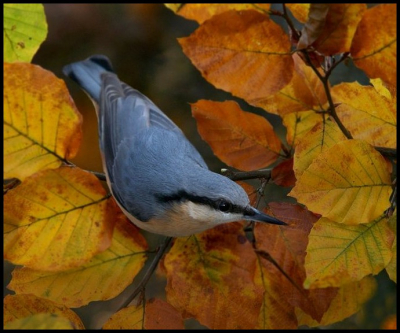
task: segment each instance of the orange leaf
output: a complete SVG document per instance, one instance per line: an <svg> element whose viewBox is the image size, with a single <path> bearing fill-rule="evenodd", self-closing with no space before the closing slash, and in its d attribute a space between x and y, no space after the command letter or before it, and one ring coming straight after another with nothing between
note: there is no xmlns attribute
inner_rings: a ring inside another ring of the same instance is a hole
<svg viewBox="0 0 400 333"><path fill-rule="evenodd" d="M249 10L251 9L259 11L263 13L269 10L271 4L226 4L222 3L218 4L201 4L184 3L180 4L165 4L165 6L175 12L175 13L188 19L194 20L201 24L205 21L209 19L213 16L230 10Z"/></svg>
<svg viewBox="0 0 400 333"><path fill-rule="evenodd" d="M339 104L336 108L338 116L343 124L350 132L355 139L361 139L366 141L372 145L380 147L396 148L397 144L397 135L396 102L380 94L374 87L368 86L363 86L356 82L351 83L342 83L332 88L332 96L335 103Z"/></svg>
<svg viewBox="0 0 400 333"><path fill-rule="evenodd" d="M82 120L80 115L70 97L64 81L56 78L54 74L45 70L38 66L25 63L16 63L10 64L4 63L4 178L11 178L15 177L21 180L42 169L56 168L61 165L62 160L74 157L78 150L82 136L81 124Z"/></svg>
<svg viewBox="0 0 400 333"><path fill-rule="evenodd" d="M355 65L363 70L371 78L380 78L389 84L395 86L396 84L397 44L397 32L396 28L397 18L397 4L381 4L367 10L364 14L356 30L351 47L351 54Z"/></svg>
<svg viewBox="0 0 400 333"><path fill-rule="evenodd" d="M271 277L274 277L275 285L279 285L279 299L285 299L294 307L299 307L315 319L320 320L329 306L331 301L337 293L337 289L331 288L309 291L302 288L302 285L306 277L304 264L309 233L317 217L313 214L300 206L286 203L271 203L269 204L274 216L289 223L289 226L280 227L264 224L256 224L255 231L255 237L257 241L257 249L267 252L274 260L289 276L292 279L293 283L280 273L274 265L268 261L264 260L262 262L263 266L270 272Z"/></svg>
<svg viewBox="0 0 400 333"><path fill-rule="evenodd" d="M27 317L31 315L45 313L58 315L69 320L74 325L75 329L85 329L80 319L76 314L76 313L64 306L45 299L40 298L33 295L7 295L4 299L4 309L3 324L11 323L19 319Z"/></svg>
<svg viewBox="0 0 400 333"><path fill-rule="evenodd" d="M240 223L230 223L187 238L177 238L169 253L165 256L164 265L167 276L167 300L186 317L195 317L201 324L213 329L248 329L256 327L262 299L262 293L261 288L255 285L253 281L256 265L256 257L251 245L247 240Z"/></svg>
<svg viewBox="0 0 400 333"><path fill-rule="evenodd" d="M62 167L55 170L46 170L35 174L28 178L19 186L8 192L4 199L4 258L16 264L40 270L51 271L63 270L78 266L90 260L93 256L110 246L114 222L114 216L119 210L111 200L107 200L106 193L100 181L94 175L76 168Z"/></svg>
<svg viewBox="0 0 400 333"><path fill-rule="evenodd" d="M293 63L290 52L290 42L287 35L280 26L275 23L267 16L252 10L246 11L230 11L214 16L205 22L190 36L179 40L184 52L201 72L204 78L216 87L227 91L252 103L253 100L263 98L275 93L284 87L290 80L292 76Z"/></svg>
<svg viewBox="0 0 400 333"><path fill-rule="evenodd" d="M261 107L268 112L283 116L287 114L299 111L305 111L315 109L321 110L327 100L323 85L320 80L314 72L311 67L307 66L297 53L293 55L294 69L295 69L291 81L282 89L278 92L268 97L251 101L251 104L255 106Z"/></svg>
<svg viewBox="0 0 400 333"><path fill-rule="evenodd" d="M269 165L275 162L279 155L281 144L280 140L274 132L272 125L263 117L247 112L242 111L237 103L232 101L220 102L216 102L201 100L196 103L192 104L192 113L197 121L198 130L203 139L210 145L214 153L225 163L235 168L247 171L258 169Z"/></svg>
<svg viewBox="0 0 400 333"><path fill-rule="evenodd" d="M292 3L288 3L284 5L291 11L293 15L299 22L304 23L306 22L308 17L310 6L310 4L300 4Z"/></svg>
<svg viewBox="0 0 400 333"><path fill-rule="evenodd" d="M145 240L138 230L120 211L115 217L117 221L113 235L112 243L110 248L92 258L89 262L78 268L60 272L48 272L33 270L25 267L14 269L11 282L7 287L19 294L33 294L65 305L69 307L80 307L93 301L108 300L117 296L131 283L143 266L146 256L145 251L147 247Z"/></svg>
<svg viewBox="0 0 400 333"><path fill-rule="evenodd" d="M282 162L280 164L273 168L271 175L274 182L276 184L280 186L287 187L292 187L295 185L296 179L293 170L293 158L289 159Z"/></svg>
<svg viewBox="0 0 400 333"><path fill-rule="evenodd" d="M326 17L324 26L317 39L311 44L316 50L325 55L332 55L347 52L349 52L354 34L355 34L357 26L367 8L366 4L330 4L328 13Z"/></svg>

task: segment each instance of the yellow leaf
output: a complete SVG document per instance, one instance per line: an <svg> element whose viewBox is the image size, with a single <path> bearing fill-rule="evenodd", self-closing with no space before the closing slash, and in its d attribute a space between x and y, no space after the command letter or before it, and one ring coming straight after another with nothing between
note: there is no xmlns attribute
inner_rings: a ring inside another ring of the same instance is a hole
<svg viewBox="0 0 400 333"><path fill-rule="evenodd" d="M352 226L336 223L322 217L313 227L309 236L309 240L305 262L305 266L307 277L304 283L305 288L323 288L331 286L340 286L354 281L358 281L370 274L377 274L386 267L392 257L391 249L394 237L393 233L388 226L387 220L381 217L370 223Z"/></svg>
<svg viewBox="0 0 400 333"><path fill-rule="evenodd" d="M74 329L73 324L67 319L54 314L46 314L42 313L44 314L39 314L31 315L22 319L18 319L12 322L5 325L4 328L6 330L14 329L27 330L38 329L45 330L53 329L51 330L60 329Z"/></svg>
<svg viewBox="0 0 400 333"><path fill-rule="evenodd" d="M317 124L323 122L323 115L317 113L313 111L305 111L301 112L297 112L288 114L283 116L283 123L287 130L287 134L286 138L288 143L293 147L297 145L301 139L303 137Z"/></svg>
<svg viewBox="0 0 400 333"><path fill-rule="evenodd" d="M358 24L367 8L366 4L346 4L343 3L339 4L329 4L329 10L326 16L323 28L316 39L311 45L319 52L325 55L333 55L350 51L351 43Z"/></svg>
<svg viewBox="0 0 400 333"><path fill-rule="evenodd" d="M26 4L9 3L3 4L4 14L3 16L4 20L3 34L4 46L4 62L10 62L19 61L26 62L30 62L41 44L45 39L47 35L47 24L44 9L42 4Z"/></svg>
<svg viewBox="0 0 400 333"><path fill-rule="evenodd" d="M102 327L103 330L123 330L121 329L130 330L140 330L144 329L143 320L144 322L144 308L142 303L137 306L131 306L124 308L117 312L112 315Z"/></svg>
<svg viewBox="0 0 400 333"><path fill-rule="evenodd" d="M342 141L321 153L312 162L297 181L296 185L289 194L305 205L312 211L339 223L351 225L371 222L383 213L389 206L389 198L392 190L390 174L387 169L386 161L377 151L366 142L359 140Z"/></svg>
<svg viewBox="0 0 400 333"><path fill-rule="evenodd" d="M59 318L64 318L73 325L75 329L84 329L83 324L78 316L74 312L63 305L57 304L49 300L39 298L33 295L7 295L4 299L4 308L3 325L15 323L18 320L26 318L30 316L40 314L51 315L55 315ZM29 319L35 321L40 320L40 318L37 317ZM20 322L16 324L20 325L24 322ZM41 325L45 325L47 324L42 322ZM52 324L56 324L57 320Z"/></svg>
<svg viewBox="0 0 400 333"><path fill-rule="evenodd" d="M300 325L306 325L310 327L327 326L342 320L356 313L361 310L363 304L369 300L374 294L376 290L376 283L375 279L369 276L365 276L361 281L351 282L340 287L336 296L332 301L328 309L319 322L313 320L310 316L303 312L300 308L296 308L296 314Z"/></svg>
<svg viewBox="0 0 400 333"><path fill-rule="evenodd" d="M374 87L361 85L356 82L351 83L342 83L332 88L332 96L335 103L339 104L336 108L338 116L343 124L350 132L355 139L361 139L366 141L372 145L380 147L396 148L397 144L396 135L397 130L396 107L395 100L388 99L377 91ZM378 88L380 92L383 88Z"/></svg>
<svg viewBox="0 0 400 333"><path fill-rule="evenodd" d="M251 104L255 106L261 107L268 112L283 116L289 113L300 111L305 111L314 109L321 110L327 100L323 85L311 67L305 64L298 54L293 54L294 69L295 69L291 80L285 87L278 92L268 97L251 101Z"/></svg>
<svg viewBox="0 0 400 333"><path fill-rule="evenodd" d="M396 235L392 246L392 250L393 256L391 260L386 268L386 270L391 280L397 283L397 230L397 210L389 219L388 224L389 222L389 226L395 235Z"/></svg>
<svg viewBox="0 0 400 333"><path fill-rule="evenodd" d="M298 4L288 3L284 5L288 8L289 8L293 15L299 22L304 23L306 22L308 17L310 6L310 4Z"/></svg>
<svg viewBox="0 0 400 333"><path fill-rule="evenodd" d="M27 268L17 268L13 271L12 278L8 288L18 293L30 293L70 307L79 307L87 304L92 301L105 300L113 298L122 292L133 280L144 264L145 258L146 243L136 227L131 223L121 213L116 218L118 219L110 248L94 257L86 264L78 268L62 272L48 272L38 271Z"/></svg>
<svg viewBox="0 0 400 333"><path fill-rule="evenodd" d="M233 101L217 102L201 100L192 105L192 113L197 121L198 130L201 136L211 147L213 151L222 161L231 166L238 169L248 171L265 167L275 162L279 156L281 143L272 126L265 118L251 113L242 111L237 103Z"/></svg>
<svg viewBox="0 0 400 333"><path fill-rule="evenodd" d="M397 43L397 31L396 27L397 21L397 4L381 4L367 10L364 14L356 30L351 47L351 54L355 65L363 70L371 78L380 78L387 83L394 86L396 85Z"/></svg>
<svg viewBox="0 0 400 333"><path fill-rule="evenodd" d="M213 16L230 10L249 10L251 9L259 11L263 13L269 10L271 4L226 4L222 3L218 4L203 4L184 3L180 4L165 4L165 6L177 14L184 17L188 19L194 20L201 24L205 21L209 19Z"/></svg>
<svg viewBox="0 0 400 333"><path fill-rule="evenodd" d="M169 253L165 256L164 265L167 276L167 301L187 317L195 317L201 324L213 329L248 329L256 327L262 299L262 292L260 287L255 285L253 281L256 265L256 257L251 245L247 240L240 223L231 223L226 225L222 225L202 233L185 238L177 238Z"/></svg>
<svg viewBox="0 0 400 333"><path fill-rule="evenodd" d="M326 116L326 119L322 122L317 123L309 132L300 139L296 147L294 155L294 164L293 169L295 173L296 179L300 179L300 177L318 155L341 141L346 140L346 138L332 118Z"/></svg>
<svg viewBox="0 0 400 333"><path fill-rule="evenodd" d="M382 96L386 98L386 99L390 101L394 98L396 97L395 94L395 89L391 89L394 87L391 87L379 78L375 79L370 79L370 83L374 86L375 90Z"/></svg>
<svg viewBox="0 0 400 333"><path fill-rule="evenodd" d="M264 98L279 91L291 80L293 67L288 36L282 29L267 16L252 10L246 11L230 11L214 16L205 22L190 36L179 40L185 54L200 71L204 78L216 87L232 93L233 95L243 98L252 105L252 101Z"/></svg>
<svg viewBox="0 0 400 333"><path fill-rule="evenodd" d="M21 180L43 169L58 168L64 159L73 158L78 151L82 135L81 124L82 118L72 101L64 82L56 77L51 73L38 66L22 63L8 64L4 63L4 178L17 178Z"/></svg>
<svg viewBox="0 0 400 333"><path fill-rule="evenodd" d="M115 215L119 210L111 199L107 199L106 193L100 181L93 175L77 168L64 167L54 170L46 170L35 174L28 178L19 186L8 192L4 199L4 258L15 264L22 265L38 270L53 271L65 270L82 264L89 261L93 256L110 246Z"/></svg>

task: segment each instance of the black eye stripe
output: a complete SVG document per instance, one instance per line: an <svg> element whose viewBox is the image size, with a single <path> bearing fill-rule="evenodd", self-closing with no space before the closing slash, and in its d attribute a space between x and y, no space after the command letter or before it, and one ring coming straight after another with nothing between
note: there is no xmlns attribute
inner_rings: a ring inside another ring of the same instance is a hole
<svg viewBox="0 0 400 333"><path fill-rule="evenodd" d="M194 195L190 194L183 190L179 191L170 195L157 194L156 197L159 202L165 203L169 203L186 201L190 201L199 204L207 205L219 211L243 214L246 208L236 205L235 205L228 201L224 199L220 199L215 201L208 198ZM230 207L226 210L222 210L219 206L223 203Z"/></svg>

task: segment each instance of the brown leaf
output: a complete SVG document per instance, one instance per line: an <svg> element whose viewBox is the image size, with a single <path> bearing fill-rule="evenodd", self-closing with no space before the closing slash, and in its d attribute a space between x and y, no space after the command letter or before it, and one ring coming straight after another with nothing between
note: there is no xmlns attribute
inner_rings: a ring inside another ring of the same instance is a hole
<svg viewBox="0 0 400 333"><path fill-rule="evenodd" d="M250 103L255 99L264 98L282 89L290 80L292 76L293 64L290 51L290 42L287 35L280 26L275 23L267 16L252 10L246 11L230 11L214 16L205 22L190 36L179 40L184 52L201 72L204 78L216 87L224 90L244 99Z"/></svg>
<svg viewBox="0 0 400 333"><path fill-rule="evenodd" d="M346 52L350 52L351 44L358 24L367 8L366 4L340 4L330 4L328 13L326 17L325 24L317 39L311 45L319 52L325 55L332 55Z"/></svg>
<svg viewBox="0 0 400 333"><path fill-rule="evenodd" d="M280 164L273 168L272 173L272 179L274 183L280 186L287 187L293 187L295 184L296 180L293 169L293 158L291 158L280 163Z"/></svg>
<svg viewBox="0 0 400 333"><path fill-rule="evenodd" d="M319 37L323 30L328 12L331 5L329 4L316 4L312 3L309 8L308 19L301 32L301 36L297 46L299 50L306 48L309 46Z"/></svg>
<svg viewBox="0 0 400 333"><path fill-rule="evenodd" d="M276 226L264 224L256 224L255 231L255 235L257 242L257 249L267 252L276 262L289 276L292 282L287 279L273 264L265 260L261 261L263 265L273 276L277 277L277 283L280 287L280 293L281 299L287 299L290 304L294 307L299 307L305 312L315 319L320 320L329 306L337 292L336 288L319 289L310 291L303 288L302 285L306 277L304 265L309 233L313 225L318 218L312 213L297 205L285 203L270 203L269 205L274 216L290 224L289 226L276 227Z"/></svg>
<svg viewBox="0 0 400 333"><path fill-rule="evenodd" d="M180 329L184 329L183 319L180 313L170 304L160 299L151 299L146 303L145 314L145 323L144 328L147 329L159 330L162 329L173 329L175 330Z"/></svg>
<svg viewBox="0 0 400 333"><path fill-rule="evenodd" d="M192 113L197 121L198 130L203 139L210 145L214 153L225 163L235 168L246 171L256 170L267 166L275 162L279 155L281 143L272 126L265 118L251 113L242 111L237 103L233 101L219 102L201 100L192 105Z"/></svg>

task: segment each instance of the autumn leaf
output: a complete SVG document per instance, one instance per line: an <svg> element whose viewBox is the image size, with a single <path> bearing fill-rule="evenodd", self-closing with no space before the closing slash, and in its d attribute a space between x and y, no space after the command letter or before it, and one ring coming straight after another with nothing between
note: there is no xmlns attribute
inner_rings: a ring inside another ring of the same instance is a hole
<svg viewBox="0 0 400 333"><path fill-rule="evenodd" d="M74 329L73 324L67 319L54 314L34 314L36 315L31 315L22 319L18 319L12 322L5 325L4 328L6 330L15 329L26 330L39 329L45 330L53 329L51 330L60 329Z"/></svg>
<svg viewBox="0 0 400 333"><path fill-rule="evenodd" d="M355 82L351 83L342 83L332 88L332 95L334 103L338 104L336 111L340 120L343 124L350 132L355 139L360 139L364 140L372 145L379 147L396 148L397 146L396 134L397 130L396 107L396 103L384 96L373 87L369 86L363 86Z"/></svg>
<svg viewBox="0 0 400 333"><path fill-rule="evenodd" d="M275 299L275 303L281 300L287 300L291 307L291 322L296 321L294 308L300 307L305 312L312 316L315 320L320 320L330 305L330 303L337 293L336 288L331 288L311 290L306 290L301 287L306 278L304 263L309 232L318 218L313 214L300 206L287 203L269 203L273 215L289 224L289 226L280 227L264 224L256 224L255 229L256 246L258 250L267 253L288 276L287 278L269 261L262 259L261 263L264 270L263 279L268 279L274 282L266 291L269 299ZM265 328L290 328L287 326L279 326L273 325L275 319L280 317L280 308L273 307L268 310L271 321ZM286 306L286 311L290 310Z"/></svg>
<svg viewBox="0 0 400 333"><path fill-rule="evenodd" d="M217 102L201 100L196 103L192 104L192 113L197 121L198 130L201 136L211 147L216 156L229 165L238 169L247 171L259 169L267 166L275 162L279 156L281 143L272 126L265 118L251 113L242 111L237 103L233 101Z"/></svg>
<svg viewBox="0 0 400 333"><path fill-rule="evenodd" d="M265 98L255 99L251 102L252 105L260 107L267 111L267 112L276 114L282 117L290 113L301 111L316 110L321 110L327 100L323 85L321 81L310 66L306 65L297 53L292 55L294 66L294 71L291 81L283 88L278 92Z"/></svg>
<svg viewBox="0 0 400 333"><path fill-rule="evenodd" d="M293 15L299 22L304 23L306 22L308 17L310 6L310 4L300 4L292 3L288 3L284 5L291 11Z"/></svg>
<svg viewBox="0 0 400 333"><path fill-rule="evenodd" d="M312 44L321 34L325 25L326 19L329 9L331 5L329 4L316 4L312 3L309 8L308 13L308 18L301 32L301 36L297 46L299 50L306 48Z"/></svg>
<svg viewBox="0 0 400 333"><path fill-rule="evenodd" d="M391 260L386 268L386 270L391 280L397 283L397 211L389 218L388 223L389 227L392 231L395 236L396 234L392 247L392 253L393 255Z"/></svg>
<svg viewBox="0 0 400 333"><path fill-rule="evenodd" d="M111 299L120 294L133 280L143 266L146 257L145 252L147 246L143 237L135 226L120 213L114 232L110 248L94 257L86 264L78 268L61 272L47 272L34 270L27 268L17 268L13 271L11 283L7 287L19 294L28 293L51 300L69 307L79 307L94 301Z"/></svg>
<svg viewBox="0 0 400 333"><path fill-rule="evenodd" d="M372 147L364 141L357 140L342 141L321 153L312 162L297 181L296 185L289 194L305 205L312 211L330 219L333 221L350 225L368 223L380 216L389 206L389 199L391 192L391 181L385 159Z"/></svg>
<svg viewBox="0 0 400 333"><path fill-rule="evenodd" d="M3 4L4 16L3 26L4 48L4 62L14 62L16 61L30 62L41 44L46 39L47 33L47 24L44 9L42 4L26 4L9 3Z"/></svg>
<svg viewBox="0 0 400 333"><path fill-rule="evenodd" d="M164 265L167 277L167 285L166 290L168 303L172 304L185 318L194 316L201 324L213 329L256 328L261 304L262 293L259 287L254 284L253 280L256 267L256 257L251 245L247 240L240 223L231 223L226 225L222 225L197 235L184 238L177 238L169 253L165 256Z"/></svg>
<svg viewBox="0 0 400 333"><path fill-rule="evenodd" d="M324 314L322 318L319 322L313 319L299 308L296 308L296 314L299 325L306 325L310 327L327 326L347 318L361 310L363 305L373 296L376 290L376 281L370 276L366 276L362 280L345 284L338 289L337 294L331 303L328 309Z"/></svg>
<svg viewBox="0 0 400 333"><path fill-rule="evenodd" d="M333 222L325 218L321 218L313 227L310 233L308 246L306 252L305 266L307 277L304 283L305 288L322 288L332 286L340 286L354 281L358 281L370 274L376 275L387 266L392 257L392 247L394 235L388 226L387 219L380 217L368 224L350 225L345 225Z"/></svg>
<svg viewBox="0 0 400 333"><path fill-rule="evenodd" d="M197 21L200 24L209 19L213 16L230 10L249 10L251 9L259 11L263 13L268 11L270 7L270 4L227 4L223 3L217 4L203 4L183 3L181 4L165 4L165 6L177 14L188 19Z"/></svg>
<svg viewBox="0 0 400 333"><path fill-rule="evenodd" d="M355 65L360 68L371 78L380 78L391 85L396 86L397 42L397 31L396 27L397 19L397 4L380 4L367 10L364 14L356 30L351 47L351 54Z"/></svg>
<svg viewBox="0 0 400 333"><path fill-rule="evenodd" d="M292 76L293 64L290 52L290 41L280 26L275 23L267 16L252 10L246 11L230 11L214 16L205 22L190 36L179 40L185 54L199 70L205 79L216 87L232 93L234 95L242 98L252 104L253 100L259 100L277 92L289 82Z"/></svg>
<svg viewBox="0 0 400 333"><path fill-rule="evenodd" d="M63 318L73 325L74 329L84 329L83 323L73 310L68 309L65 305L61 305L48 300L31 295L6 295L3 302L4 308L3 325L10 325L11 330L14 323L20 327L13 327L22 329L21 325L31 325L36 322L40 322L40 325L46 325L47 320L52 320L52 329L57 327L53 327L59 324L59 318ZM37 317L29 318L28 322L20 321L33 315L37 315L42 314L46 316L53 315L57 316L54 320L47 317ZM51 327L43 327L43 329L47 328L50 329ZM63 320L61 324L66 323ZM46 318L46 322L42 321ZM39 328L39 325L34 328Z"/></svg>
<svg viewBox="0 0 400 333"><path fill-rule="evenodd" d="M156 299L152 298L146 302L145 307L141 304L137 306L130 306L121 310L116 313L104 324L103 329L146 329L155 330L168 329L173 330L184 329L183 319L180 313L168 303L160 299Z"/></svg>
<svg viewBox="0 0 400 333"><path fill-rule="evenodd" d="M346 138L332 118L326 116L322 121L318 123L300 139L296 147L294 155L294 164L293 168L296 178L299 179L303 173L310 165L316 157L339 142L346 140Z"/></svg>
<svg viewBox="0 0 400 333"><path fill-rule="evenodd" d="M271 173L271 177L274 183L279 186L286 187L292 187L295 185L296 179L293 170L293 158L292 158L282 162L275 167L273 169Z"/></svg>
<svg viewBox="0 0 400 333"><path fill-rule="evenodd" d="M5 64L4 63L4 174L4 178L17 178L21 180L43 169L53 169L60 166L63 160L73 158L78 151L82 135L81 125L82 121L81 117L70 97L64 82L56 77L53 73L47 71L38 66L25 63Z"/></svg>
<svg viewBox="0 0 400 333"><path fill-rule="evenodd" d="M119 209L111 199L107 199L106 193L100 181L93 175L78 168L66 167L61 167L55 170L46 170L29 177L19 186L8 192L4 199L4 258L15 264L22 265L38 270L53 271L64 270L78 266L88 261L95 255L110 246L115 216Z"/></svg>
<svg viewBox="0 0 400 333"><path fill-rule="evenodd" d="M311 4L309 16L309 20L305 25L302 31L302 35L299 42L298 49L304 48L311 45L319 52L325 55L333 55L350 51L351 43L358 24L367 8L366 4ZM321 23L321 25L315 26L315 22ZM316 21L316 17L321 19L320 21ZM307 42L303 41L304 37ZM327 13L324 12L328 9Z"/></svg>
<svg viewBox="0 0 400 333"><path fill-rule="evenodd" d="M309 132L315 125L324 121L324 116L313 111L304 111L302 112L297 112L288 114L282 117L283 119L283 123L287 130L286 139L289 145L295 147L305 135L307 135Z"/></svg>

